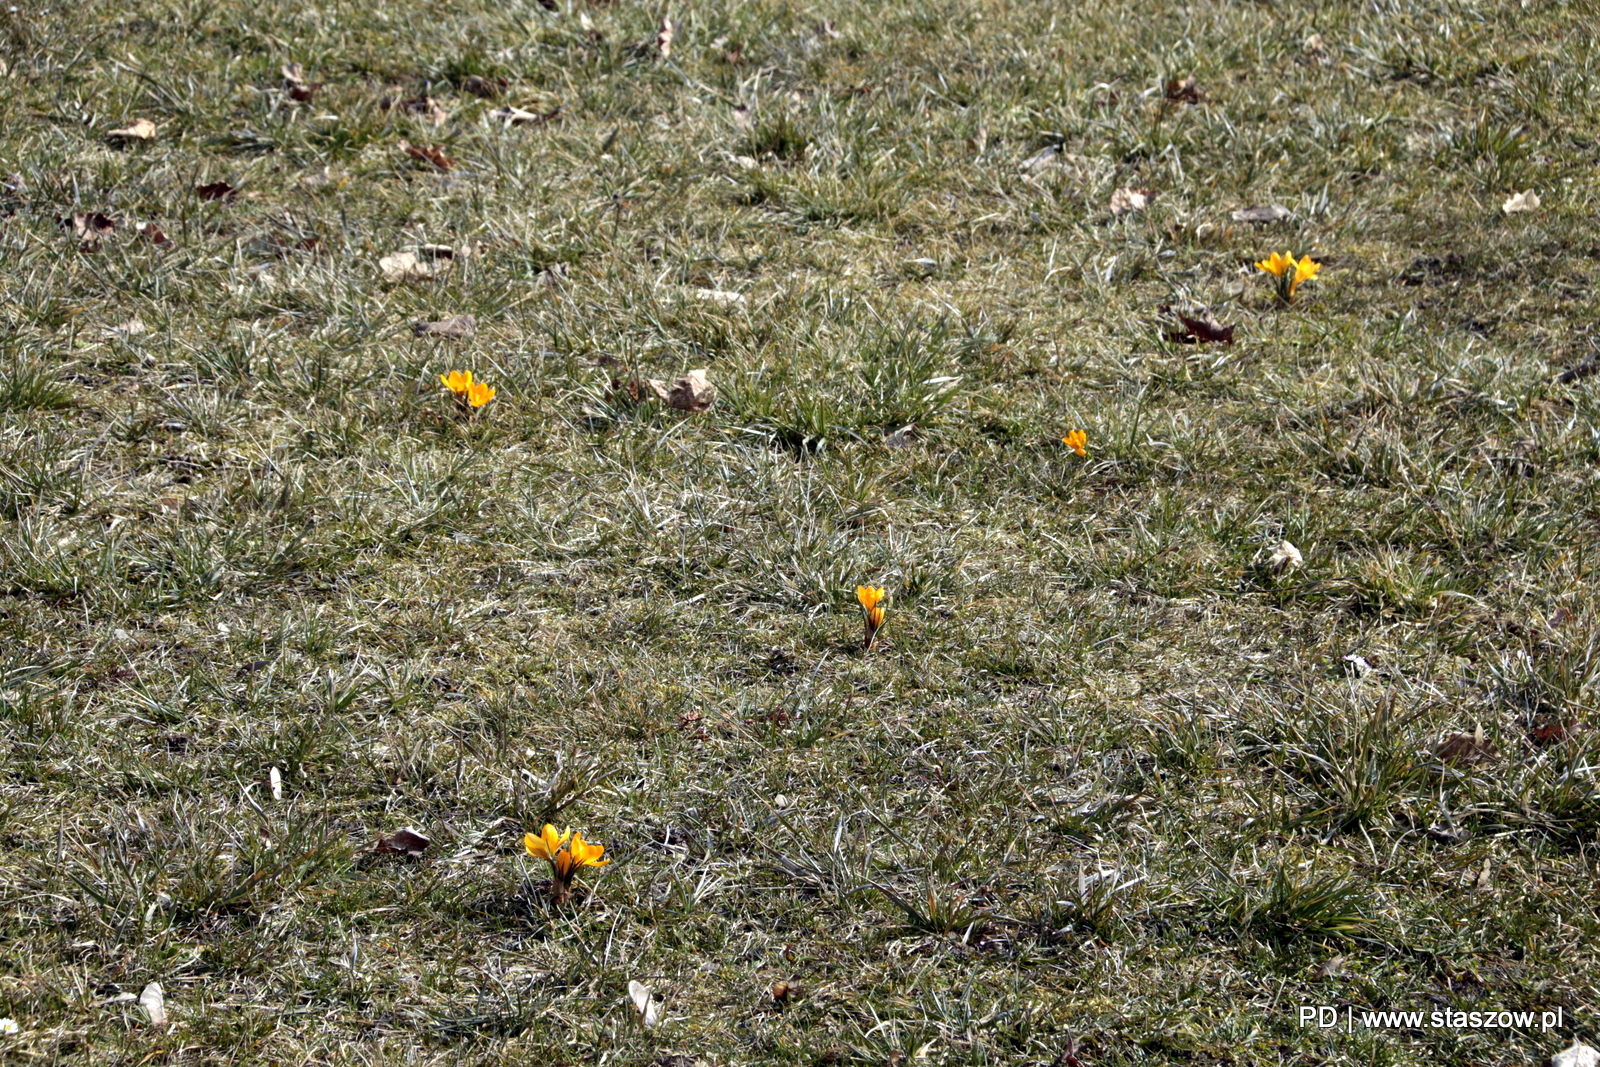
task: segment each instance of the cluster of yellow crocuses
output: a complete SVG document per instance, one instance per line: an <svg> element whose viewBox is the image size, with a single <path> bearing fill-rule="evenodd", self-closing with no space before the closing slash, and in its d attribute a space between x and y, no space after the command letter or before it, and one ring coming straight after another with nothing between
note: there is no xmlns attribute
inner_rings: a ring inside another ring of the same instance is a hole
<svg viewBox="0 0 1600 1067"><path fill-rule="evenodd" d="M1280 253L1274 252L1268 259L1255 263L1259 269L1277 278L1277 295L1286 303L1292 302L1298 286L1303 282L1315 278L1322 264L1313 261L1309 255L1304 255L1297 261L1291 251Z"/></svg>
<svg viewBox="0 0 1600 1067"><path fill-rule="evenodd" d="M865 624L864 645L868 650L874 647L878 630L882 627L886 616L886 610L882 603L887 595L884 587L857 586L857 598L865 613Z"/></svg>
<svg viewBox="0 0 1600 1067"><path fill-rule="evenodd" d="M486 383L479 381L475 382L471 370L453 370L449 374L440 376L440 381L453 395L458 404L464 410L475 413L495 398L497 391Z"/></svg>
<svg viewBox="0 0 1600 1067"><path fill-rule="evenodd" d="M546 823L540 834L525 834L524 845L529 855L542 859L549 863L552 872L550 897L553 903L562 904L571 897L573 878L581 868L588 866L599 867L609 864L610 860L601 858L605 850L603 845L586 842L578 831L559 831L552 825Z"/></svg>

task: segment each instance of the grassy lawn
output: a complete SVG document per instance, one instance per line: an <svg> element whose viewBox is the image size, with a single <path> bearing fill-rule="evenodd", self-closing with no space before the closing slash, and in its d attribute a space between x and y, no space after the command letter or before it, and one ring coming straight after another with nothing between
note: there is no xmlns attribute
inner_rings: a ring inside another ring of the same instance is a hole
<svg viewBox="0 0 1600 1067"><path fill-rule="evenodd" d="M0 1009L0 1063L130 1064L1532 1064L1600 1031L1600 611L1589 591L1599 519L1600 10L1579 0L1057 4L988 0L421 3L152 0L42 8L28 0L0 12ZM1561 1010L1559 1028L1343 1027L1343 1010ZM549 821L606 847L566 896L522 840ZM1286 250L1322 265L1286 302L1256 261ZM888 621L867 650L856 586L884 586ZM475 414L439 382L460 368L497 391ZM407 827L428 840L419 856L374 845ZM1339 1029L1300 1025L1300 1007L1338 1006ZM1233 343L1184 336L1206 307ZM132 998L159 983L166 1025ZM474 329L413 327L471 315Z"/></svg>

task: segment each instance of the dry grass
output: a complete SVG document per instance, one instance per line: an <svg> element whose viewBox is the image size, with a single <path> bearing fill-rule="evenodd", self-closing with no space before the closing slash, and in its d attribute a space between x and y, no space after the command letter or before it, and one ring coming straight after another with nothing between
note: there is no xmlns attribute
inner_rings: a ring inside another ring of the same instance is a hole
<svg viewBox="0 0 1600 1067"><path fill-rule="evenodd" d="M0 12L0 1011L23 1031L0 1040L3 1063L745 1063L1531 1063L1595 1029L1599 612L1588 595L1600 426L1595 390L1597 13L1583 3L1061 5L913 0L805 9L766 0L679 6L670 58L654 48L662 11L645 5L169 3ZM1565 1010L1563 1032L1318 1032L1295 1024L1301 1003ZM520 838L547 819L580 828L614 859L572 904L552 908ZM720 395L710 412L686 415L612 385L706 368ZM1325 264L1288 307L1251 263L1287 248ZM483 418L460 418L436 376L460 366L499 388ZM1204 305L1237 331L1232 346L1176 344L1173 312ZM891 590L880 648L863 653L855 586ZM433 839L422 859L371 853L376 837L412 825ZM172 1029L107 998L162 983ZM413 338L412 321L473 314L471 339ZM635 1025L629 979L662 993L660 1027ZM418 252L434 276L386 281L380 258ZM1277 202L1293 213L1276 225L1234 221L1234 210ZM1154 189L1148 210L1112 216L1118 187ZM321 89L297 103L279 71L292 61ZM1275 575L1268 556L1286 538L1306 565ZM107 139L139 117L158 124L149 142ZM1532 187L1542 207L1506 216L1501 201ZM542 118L511 127L492 113L510 104ZM1084 428L1085 459L1059 440Z"/></svg>

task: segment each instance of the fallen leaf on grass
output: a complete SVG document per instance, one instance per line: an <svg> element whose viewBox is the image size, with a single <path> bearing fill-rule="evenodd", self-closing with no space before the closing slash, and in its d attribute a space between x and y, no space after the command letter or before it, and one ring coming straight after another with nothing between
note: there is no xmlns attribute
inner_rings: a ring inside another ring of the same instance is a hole
<svg viewBox="0 0 1600 1067"><path fill-rule="evenodd" d="M1303 556L1299 549L1287 540L1283 540L1275 548L1269 559L1269 566L1273 574L1280 575L1297 569L1303 565Z"/></svg>
<svg viewBox="0 0 1600 1067"><path fill-rule="evenodd" d="M1114 216L1119 216L1132 212L1143 212L1157 195L1149 189L1126 187L1116 189L1111 196L1109 206Z"/></svg>
<svg viewBox="0 0 1600 1067"><path fill-rule="evenodd" d="M412 324L414 336L419 337L429 336L456 339L474 337L476 330L475 316L468 314L437 321L417 321Z"/></svg>
<svg viewBox="0 0 1600 1067"><path fill-rule="evenodd" d="M106 136L110 139L121 141L149 141L156 135L157 127L150 119L140 118L133 121L128 127L109 131Z"/></svg>
<svg viewBox="0 0 1600 1067"><path fill-rule="evenodd" d="M646 1029L653 1028L659 1025L660 1017L659 1000L651 988L635 980L630 980L628 984L629 997L636 1013L636 1017Z"/></svg>
<svg viewBox="0 0 1600 1067"><path fill-rule="evenodd" d="M1180 313L1176 316L1183 327L1179 330L1171 331L1166 335L1170 341L1182 344L1219 343L1232 345L1234 338L1235 325L1224 326L1215 319L1210 309L1203 309L1193 316Z"/></svg>
<svg viewBox="0 0 1600 1067"><path fill-rule="evenodd" d="M426 850L431 844L431 840L412 829L407 828L387 837L380 836L372 851L377 854L403 854L413 858L421 858Z"/></svg>
<svg viewBox="0 0 1600 1067"><path fill-rule="evenodd" d="M160 226L154 223L142 222L136 224L135 229L140 237L158 245L172 243Z"/></svg>
<svg viewBox="0 0 1600 1067"><path fill-rule="evenodd" d="M1206 99L1206 95L1199 87L1196 77L1192 74L1183 79L1167 82L1165 88L1165 94L1168 101L1195 105Z"/></svg>
<svg viewBox="0 0 1600 1067"><path fill-rule="evenodd" d="M1454 732L1447 734L1436 743L1432 753L1443 763L1453 765L1463 763L1469 763L1493 759L1497 753L1495 747L1485 739L1481 726L1473 734Z"/></svg>
<svg viewBox="0 0 1600 1067"><path fill-rule="evenodd" d="M212 183L195 185L195 191L200 198L207 201L231 201L237 198L237 189L224 180Z"/></svg>
<svg viewBox="0 0 1600 1067"><path fill-rule="evenodd" d="M671 391L664 381L657 379L641 379L636 377L625 380L616 377L612 381L613 398L620 401L624 400L636 404L653 399L666 403L670 401Z"/></svg>
<svg viewBox="0 0 1600 1067"><path fill-rule="evenodd" d="M324 86L325 82L305 82L303 67L297 63L290 63L283 66L281 71L285 82L285 89L290 100L297 103L307 103L312 102L317 92Z"/></svg>
<svg viewBox="0 0 1600 1067"><path fill-rule="evenodd" d="M441 170L446 171L453 169L457 164L453 158L444 153L442 146L422 146L412 145L404 141L400 141L399 146L407 156L415 160L431 164Z"/></svg>
<svg viewBox="0 0 1600 1067"><path fill-rule="evenodd" d="M1538 195L1530 189L1521 193L1515 193L1503 203L1502 209L1505 214L1536 211L1541 205L1541 201Z"/></svg>
<svg viewBox="0 0 1600 1067"><path fill-rule="evenodd" d="M914 423L900 428L885 436L885 446L896 449L909 447L912 443L912 439L916 429Z"/></svg>
<svg viewBox="0 0 1600 1067"><path fill-rule="evenodd" d="M1576 1039L1569 1048L1557 1053L1550 1058L1550 1067L1600 1067L1600 1051Z"/></svg>
<svg viewBox="0 0 1600 1067"><path fill-rule="evenodd" d="M161 984L152 982L146 985L138 999L139 1004L146 1011L151 1025L155 1027L164 1027L167 1023L167 1016L164 1005L164 996Z"/></svg>
<svg viewBox="0 0 1600 1067"><path fill-rule="evenodd" d="M378 265L383 273L385 281L396 282L412 279L429 279L435 277L441 268L434 263L422 260L414 252L402 251L381 258Z"/></svg>
<svg viewBox="0 0 1600 1067"><path fill-rule="evenodd" d="M60 220L63 227L70 225L80 242L80 250L85 252L96 251L100 248L102 238L111 234L118 225L115 220L99 211L89 213L79 213Z"/></svg>
<svg viewBox="0 0 1600 1067"><path fill-rule="evenodd" d="M716 394L714 387L710 383L705 369L696 369L688 372L687 376L676 379L671 388L668 402L672 408L697 413L707 411L714 402Z"/></svg>
<svg viewBox="0 0 1600 1067"><path fill-rule="evenodd" d="M675 24L668 17L663 17L655 39L655 46L662 59L670 58L673 41L676 34Z"/></svg>
<svg viewBox="0 0 1600 1067"><path fill-rule="evenodd" d="M1292 213L1286 208L1280 205L1269 204L1247 207L1233 212L1232 216L1235 221L1259 224L1270 224L1285 221L1292 217Z"/></svg>
<svg viewBox="0 0 1600 1067"><path fill-rule="evenodd" d="M1529 739L1537 746L1543 747L1560 743L1573 737L1578 723L1552 718L1536 722L1528 730Z"/></svg>

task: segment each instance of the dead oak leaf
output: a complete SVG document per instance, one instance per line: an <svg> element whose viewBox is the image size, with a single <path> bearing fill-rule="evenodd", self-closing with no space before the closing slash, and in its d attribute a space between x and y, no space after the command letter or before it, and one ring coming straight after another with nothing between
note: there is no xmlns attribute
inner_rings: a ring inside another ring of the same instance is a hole
<svg viewBox="0 0 1600 1067"><path fill-rule="evenodd" d="M1231 345L1234 339L1235 325L1224 326L1217 321L1210 309L1203 309L1194 316L1178 313L1177 317L1183 329L1168 332L1167 337L1171 342L1182 344L1219 343Z"/></svg>
<svg viewBox="0 0 1600 1067"><path fill-rule="evenodd" d="M401 141L399 146L408 157L421 162L428 163L443 171L448 171L456 167L456 160L451 157L444 152L442 146L435 145L429 146L420 146Z"/></svg>
<svg viewBox="0 0 1600 1067"><path fill-rule="evenodd" d="M470 338L476 334L475 316L467 314L436 321L417 321L412 324L413 335L417 337L427 336L454 339Z"/></svg>
<svg viewBox="0 0 1600 1067"><path fill-rule="evenodd" d="M232 201L237 198L238 192L231 184L224 180L211 183L195 185L195 192L202 200L211 201Z"/></svg>
<svg viewBox="0 0 1600 1067"><path fill-rule="evenodd" d="M386 837L380 835L372 851L377 854L403 854L412 858L421 858L426 850L431 844L431 840L413 829L406 828Z"/></svg>

